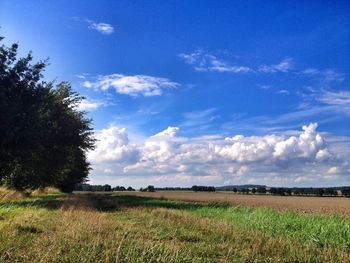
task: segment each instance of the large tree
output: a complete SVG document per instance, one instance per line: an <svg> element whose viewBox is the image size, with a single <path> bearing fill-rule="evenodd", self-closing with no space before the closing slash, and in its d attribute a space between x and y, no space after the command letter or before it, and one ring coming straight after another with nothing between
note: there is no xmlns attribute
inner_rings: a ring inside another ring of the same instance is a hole
<svg viewBox="0 0 350 263"><path fill-rule="evenodd" d="M49 186L55 186L64 191L72 191L75 184L82 182L87 178L90 167L86 159L86 151L94 148L94 142L91 125L91 120L86 118L84 112L78 110L77 106L84 98L73 91L69 83L63 82L56 85L52 82L44 82L42 73L47 65L47 61L42 61L32 64L32 53L23 58L17 58L18 45L14 43L11 47L1 46L0 51L0 182L14 188L21 190L28 188L37 188Z"/></svg>

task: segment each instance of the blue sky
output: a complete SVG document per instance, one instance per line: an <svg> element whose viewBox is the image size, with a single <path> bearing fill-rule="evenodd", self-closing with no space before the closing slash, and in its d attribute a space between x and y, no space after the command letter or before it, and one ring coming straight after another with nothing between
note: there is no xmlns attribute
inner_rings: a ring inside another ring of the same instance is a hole
<svg viewBox="0 0 350 263"><path fill-rule="evenodd" d="M88 155L94 169L90 177L92 183L104 183L130 185L138 187L153 184L157 186L186 186L194 184L206 184L215 185L252 183L293 186L350 184L350 88L349 84L350 60L350 4L346 1L308 1L300 2L284 1L89 1L0 1L0 34L4 36L7 45L18 41L22 55L32 49L35 59L50 58L51 64L46 71L46 79L69 80L76 90L88 98L78 107L87 111L93 120L96 136L99 140L96 150Z"/></svg>

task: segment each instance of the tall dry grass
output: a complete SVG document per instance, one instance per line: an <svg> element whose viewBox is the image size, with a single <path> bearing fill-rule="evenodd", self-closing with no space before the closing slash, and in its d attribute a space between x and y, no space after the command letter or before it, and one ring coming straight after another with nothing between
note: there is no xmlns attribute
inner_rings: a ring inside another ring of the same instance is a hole
<svg viewBox="0 0 350 263"><path fill-rule="evenodd" d="M18 200L31 196L38 196L48 194L60 193L59 189L53 187L49 187L32 190L28 189L24 191L18 191L10 188L4 187L0 187L0 201L11 201Z"/></svg>
<svg viewBox="0 0 350 263"><path fill-rule="evenodd" d="M58 188L52 187L44 187L46 188L41 188L33 190L30 194L32 196L39 196L45 194L49 194L60 193L60 190Z"/></svg>
<svg viewBox="0 0 350 263"><path fill-rule="evenodd" d="M18 200L28 195L25 193L21 192L11 189L4 187L0 187L0 201L3 200L3 201Z"/></svg>
<svg viewBox="0 0 350 263"><path fill-rule="evenodd" d="M350 256L346 248L335 246L320 246L316 243L300 241L284 235L267 233L243 227L239 224L235 224L225 219L198 216L185 209L192 206L182 202L178 208L172 203L162 199L160 203L149 203L141 198L133 199L117 196L85 195L69 195L65 200L57 199L55 195L44 195L39 198L35 197L32 205L22 204L19 200L16 206L0 206L0 262L7 262L350 262ZM61 202L59 206L51 206L54 201Z"/></svg>

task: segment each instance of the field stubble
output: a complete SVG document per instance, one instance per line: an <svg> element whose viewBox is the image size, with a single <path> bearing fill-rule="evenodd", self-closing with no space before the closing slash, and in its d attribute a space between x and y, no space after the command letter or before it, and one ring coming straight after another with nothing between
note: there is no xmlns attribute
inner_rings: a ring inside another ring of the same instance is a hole
<svg viewBox="0 0 350 263"><path fill-rule="evenodd" d="M253 195L249 195L235 194L231 192L208 192L168 191L160 191L158 192L123 192L123 194L157 198L164 198L173 200L177 200L195 202L214 203L212 202L225 203L233 205L253 207L266 207L281 211L282 210L290 210L303 213L337 214L338 215L350 216L350 198L342 197L314 197L292 196Z"/></svg>

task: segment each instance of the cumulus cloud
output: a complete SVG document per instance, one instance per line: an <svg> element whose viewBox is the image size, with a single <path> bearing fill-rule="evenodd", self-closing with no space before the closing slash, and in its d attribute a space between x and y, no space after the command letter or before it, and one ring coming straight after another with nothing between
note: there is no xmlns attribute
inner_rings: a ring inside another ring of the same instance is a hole
<svg viewBox="0 0 350 263"><path fill-rule="evenodd" d="M296 183L309 182L318 178L326 181L325 177L341 171L335 165L335 158L331 153L327 144L322 136L316 131L317 127L316 122L302 127L302 131L296 136L277 135L249 136L238 135L231 137L223 138L219 136L204 136L193 138L181 136L179 127L170 127L146 139L141 145L130 144L125 128L112 127L102 130L97 136L99 140L96 150L89 155L89 159L101 172L110 174L112 169L116 175L150 178L162 178L167 181L171 181L177 178L184 183L189 183L202 180L202 183L209 182L219 184L230 182L270 182L292 182Z"/></svg>
<svg viewBox="0 0 350 263"><path fill-rule="evenodd" d="M222 156L239 163L249 163L256 162L273 163L281 161L288 162L295 160L309 162L323 160L330 156L323 138L316 132L317 124L313 123L308 126L303 126L303 132L298 137L294 136L287 138L275 135L246 137L242 136L235 136L231 138L225 138L228 144L223 147L216 147L216 152Z"/></svg>
<svg viewBox="0 0 350 263"><path fill-rule="evenodd" d="M112 127L104 129L97 133L96 137L97 141L96 149L88 154L88 159L96 163L108 162L127 163L135 162L139 156L139 151L135 145L129 143L129 139L125 128Z"/></svg>
<svg viewBox="0 0 350 263"><path fill-rule="evenodd" d="M293 69L293 64L292 59L288 58L283 60L278 64L270 65L263 65L259 67L258 71L265 73L269 73L284 72L284 73L289 71Z"/></svg>
<svg viewBox="0 0 350 263"><path fill-rule="evenodd" d="M95 30L103 34L108 35L113 34L114 32L114 28L111 24L105 23L100 23L87 19L86 22L88 23L88 27L91 29Z"/></svg>
<svg viewBox="0 0 350 263"><path fill-rule="evenodd" d="M96 81L90 81L86 80L81 84L87 88L91 88L105 90L112 88L118 93L127 95L132 96L139 96L141 95L147 97L154 96L158 96L163 94L164 90L169 89L175 88L179 86L179 84L170 80L166 78L157 77L144 75L130 75L116 74L107 75L99 76Z"/></svg>
<svg viewBox="0 0 350 263"><path fill-rule="evenodd" d="M249 67L243 66L232 65L224 61L219 59L215 56L212 54L205 52L202 50L197 50L192 53L187 54L183 53L179 54L179 57L186 63L192 65L195 70L198 71L220 72L241 73L246 73L252 70Z"/></svg>

